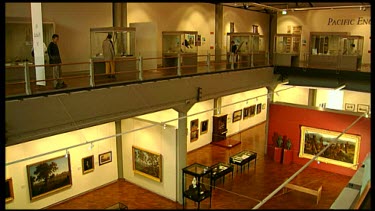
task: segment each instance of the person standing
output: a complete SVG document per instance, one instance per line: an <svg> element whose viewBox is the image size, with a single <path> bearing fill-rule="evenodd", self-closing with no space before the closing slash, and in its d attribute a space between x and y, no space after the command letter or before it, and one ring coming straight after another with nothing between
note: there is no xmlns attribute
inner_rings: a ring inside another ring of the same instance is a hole
<svg viewBox="0 0 375 211"><path fill-rule="evenodd" d="M66 87L66 85L61 78L61 60L58 46L57 44L59 40L59 35L55 34L52 35L52 40L48 46L47 50L49 58L49 63L52 64L58 64L52 66L53 70L54 86L55 89L64 88Z"/></svg>
<svg viewBox="0 0 375 211"><path fill-rule="evenodd" d="M102 46L103 54L105 62L105 68L106 74L108 78L115 78L115 65L114 60L115 56L114 47L111 39L112 37L111 33L110 35L109 33L106 38L103 42Z"/></svg>

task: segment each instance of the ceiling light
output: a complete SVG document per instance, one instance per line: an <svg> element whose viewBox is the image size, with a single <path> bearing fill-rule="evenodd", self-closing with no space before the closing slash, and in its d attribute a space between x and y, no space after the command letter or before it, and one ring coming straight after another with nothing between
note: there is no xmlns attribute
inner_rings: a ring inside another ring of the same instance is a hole
<svg viewBox="0 0 375 211"><path fill-rule="evenodd" d="M282 10L282 14L285 15L287 14L287 10L283 9L285 10Z"/></svg>
<svg viewBox="0 0 375 211"><path fill-rule="evenodd" d="M336 88L335 87L335 91L337 91L341 90L347 86L345 84L340 86Z"/></svg>

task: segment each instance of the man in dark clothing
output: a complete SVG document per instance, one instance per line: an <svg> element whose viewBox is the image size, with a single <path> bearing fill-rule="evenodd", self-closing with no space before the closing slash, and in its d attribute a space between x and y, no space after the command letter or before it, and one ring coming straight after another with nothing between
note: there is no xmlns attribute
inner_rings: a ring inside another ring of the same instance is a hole
<svg viewBox="0 0 375 211"><path fill-rule="evenodd" d="M54 88L58 89L61 88L65 88L66 86L66 84L60 79L61 75L61 68L60 63L61 65L61 60L59 50L57 43L59 41L59 37L57 34L53 34L52 38L52 42L48 45L47 51L49 56L49 63L52 64L60 64L58 65L53 66L53 78L55 79L54 82Z"/></svg>

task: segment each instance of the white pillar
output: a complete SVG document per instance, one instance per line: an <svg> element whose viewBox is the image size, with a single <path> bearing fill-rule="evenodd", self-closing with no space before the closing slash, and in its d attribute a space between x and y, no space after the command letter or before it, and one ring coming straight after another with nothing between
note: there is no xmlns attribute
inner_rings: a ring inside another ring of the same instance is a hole
<svg viewBox="0 0 375 211"><path fill-rule="evenodd" d="M34 59L34 64L37 65L45 65L44 60L45 62L44 55L43 34L42 12L41 5L41 3L31 3L31 9L32 25L33 37ZM35 68L36 74L36 80L45 80L45 67L43 66L41 67L37 67ZM38 84L36 85L41 85L45 86L46 85L46 81L41 81L36 83Z"/></svg>

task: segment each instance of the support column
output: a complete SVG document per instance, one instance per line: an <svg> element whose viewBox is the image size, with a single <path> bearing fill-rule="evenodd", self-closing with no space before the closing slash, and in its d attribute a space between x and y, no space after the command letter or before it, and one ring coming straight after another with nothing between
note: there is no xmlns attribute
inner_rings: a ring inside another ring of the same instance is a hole
<svg viewBox="0 0 375 211"><path fill-rule="evenodd" d="M309 89L308 100L308 106L315 106L316 104L316 100L317 90L315 89Z"/></svg>
<svg viewBox="0 0 375 211"><path fill-rule="evenodd" d="M215 61L216 63L221 62L222 45L223 35L223 5L220 3L216 3L215 6Z"/></svg>
<svg viewBox="0 0 375 211"><path fill-rule="evenodd" d="M33 37L34 59L34 64L37 65L42 65L44 66L35 67L36 80L38 80L39 81L35 83L38 85L46 86L45 75L45 61L44 54L45 54L44 50L43 33L42 12L42 8L41 3L31 3L31 13L32 27ZM52 40L52 37L47 38Z"/></svg>
<svg viewBox="0 0 375 211"><path fill-rule="evenodd" d="M188 110L194 105L192 104L185 104L187 105L176 107L173 108L178 112L178 124L176 149L176 183L176 196L177 202L181 204L183 203L182 186L182 179L183 175L182 173L182 169L187 166L187 129L188 131L187 114Z"/></svg>
<svg viewBox="0 0 375 211"><path fill-rule="evenodd" d="M127 27L127 3L113 3L112 6L113 24L114 27Z"/></svg>
<svg viewBox="0 0 375 211"><path fill-rule="evenodd" d="M271 86L266 86L267 90L267 109L266 118L265 135L265 139L264 154L267 155L268 135L269 122L270 110L270 104L273 103L274 99L274 91L277 85L278 84Z"/></svg>
<svg viewBox="0 0 375 211"><path fill-rule="evenodd" d="M269 56L269 64L273 64L274 55L273 52L274 41L274 37L277 33L277 13L272 13L274 14L270 14L269 29L269 44L268 48Z"/></svg>
<svg viewBox="0 0 375 211"><path fill-rule="evenodd" d="M116 136L116 145L117 163L118 175L118 179L124 179L123 172L123 164L122 141L122 135L118 135L120 136ZM121 120L117 120L119 121L115 121L115 132L116 134L120 134L122 133L121 126Z"/></svg>
<svg viewBox="0 0 375 211"><path fill-rule="evenodd" d="M217 98L214 98L214 115L218 115L221 114L221 97Z"/></svg>

